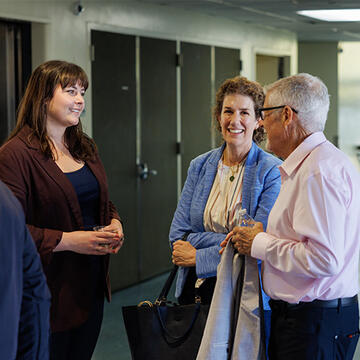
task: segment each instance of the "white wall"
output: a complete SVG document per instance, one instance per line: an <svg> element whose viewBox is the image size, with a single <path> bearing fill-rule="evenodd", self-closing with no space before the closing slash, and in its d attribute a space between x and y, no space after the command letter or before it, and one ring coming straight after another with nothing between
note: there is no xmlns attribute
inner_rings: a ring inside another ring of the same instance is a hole
<svg viewBox="0 0 360 360"><path fill-rule="evenodd" d="M284 30L279 30L230 21L221 18L196 14L188 11L130 1L108 2L104 1L84 1L85 10L80 16L76 16L72 13L74 1L37 0L0 0L0 18L25 20L33 22L33 68L45 60L56 59L62 59L77 63L84 68L89 76L91 85L90 34L91 29L103 30L138 35L171 39L220 46L240 48L243 65L242 75L255 80L256 53L291 57L291 73L297 73L297 42L295 34ZM83 120L85 129L91 136L91 86L86 95L87 112Z"/></svg>
<svg viewBox="0 0 360 360"><path fill-rule="evenodd" d="M339 46L342 51L339 55L339 120L338 124L339 138L339 147L348 154L354 163L360 171L360 157L357 157L357 151L355 147L360 145L360 66L358 65L360 56L360 42L344 42L339 44Z"/></svg>

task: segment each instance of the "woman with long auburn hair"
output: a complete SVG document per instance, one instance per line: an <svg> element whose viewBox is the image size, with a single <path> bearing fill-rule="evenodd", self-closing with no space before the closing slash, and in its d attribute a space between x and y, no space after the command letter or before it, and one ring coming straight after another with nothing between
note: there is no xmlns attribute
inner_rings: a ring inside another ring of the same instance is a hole
<svg viewBox="0 0 360 360"><path fill-rule="evenodd" d="M113 204L109 201L106 174L97 152L96 143L82 131L80 116L84 109L84 94L88 86L88 80L84 71L77 65L63 61L54 60L46 62L37 67L32 74L19 108L16 126L9 138L0 150L0 179L4 181L19 200L24 210L27 224L40 255L52 297L50 320L51 319L50 359L90 359L96 344L100 329L103 315L104 295L110 298L110 292L108 271L109 263L109 254L118 252L123 242L123 231L119 216ZM100 225L105 226L103 231L93 231L94 227Z"/></svg>

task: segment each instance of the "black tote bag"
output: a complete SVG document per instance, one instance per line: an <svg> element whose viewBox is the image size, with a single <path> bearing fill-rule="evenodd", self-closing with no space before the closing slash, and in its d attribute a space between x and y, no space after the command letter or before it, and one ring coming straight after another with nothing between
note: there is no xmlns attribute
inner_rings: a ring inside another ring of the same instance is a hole
<svg viewBox="0 0 360 360"><path fill-rule="evenodd" d="M201 304L201 299L197 294L195 297L195 303L187 305L178 305L167 301L167 295L176 274L178 266L175 266L165 284L157 300L153 303L145 301L136 306L127 306L122 308L124 321L133 360L191 360L196 359L197 354L201 341L209 309L209 305Z"/></svg>

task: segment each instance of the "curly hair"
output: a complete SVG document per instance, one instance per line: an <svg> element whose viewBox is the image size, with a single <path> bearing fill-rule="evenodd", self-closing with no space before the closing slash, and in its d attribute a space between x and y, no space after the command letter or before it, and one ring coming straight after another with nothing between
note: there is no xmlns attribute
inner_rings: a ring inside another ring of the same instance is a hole
<svg viewBox="0 0 360 360"><path fill-rule="evenodd" d="M34 136L39 139L41 151L50 158L54 158L52 151L52 143L46 132L47 104L53 98L56 87L60 84L63 89L78 83L86 90L88 86L88 79L86 74L82 68L74 64L59 60L52 60L44 63L37 67L31 75L23 97L19 106L16 125L8 139L9 140L17 135L26 124L31 130L30 138ZM65 143L74 159L84 161L93 157L96 151L96 146L93 140L83 132L80 118L78 124L67 128L64 135Z"/></svg>
<svg viewBox="0 0 360 360"><path fill-rule="evenodd" d="M213 119L214 125L221 134L221 126L219 120L221 113L225 96L232 94L244 95L249 97L253 100L254 104L254 109L256 117L260 117L260 113L259 109L264 105L265 95L262 87L259 83L249 80L245 77L237 76L236 77L225 80L221 85L216 94L216 103L213 109ZM265 133L263 127L260 127L254 131L253 136L253 140L258 144L262 142L265 138Z"/></svg>

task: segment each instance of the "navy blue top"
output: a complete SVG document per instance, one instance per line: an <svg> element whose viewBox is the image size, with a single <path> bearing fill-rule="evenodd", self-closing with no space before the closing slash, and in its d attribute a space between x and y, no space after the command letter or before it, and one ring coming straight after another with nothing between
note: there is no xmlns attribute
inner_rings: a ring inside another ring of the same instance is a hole
<svg viewBox="0 0 360 360"><path fill-rule="evenodd" d="M99 223L99 198L100 194L98 181L89 168L86 163L82 168L73 172L69 172L65 174L72 184L76 192L81 210L83 221L85 231L86 230L92 230L94 226Z"/></svg>
<svg viewBox="0 0 360 360"><path fill-rule="evenodd" d="M99 225L99 201L100 193L98 181L87 165L85 164L82 168L73 172L64 173L72 184L77 195L83 219L84 230L92 231L94 226ZM104 285L102 272L104 271L103 266L102 257L97 255L86 255L91 265L91 269L89 276L91 277L93 286L92 291L92 302L97 302L100 298L103 302Z"/></svg>

